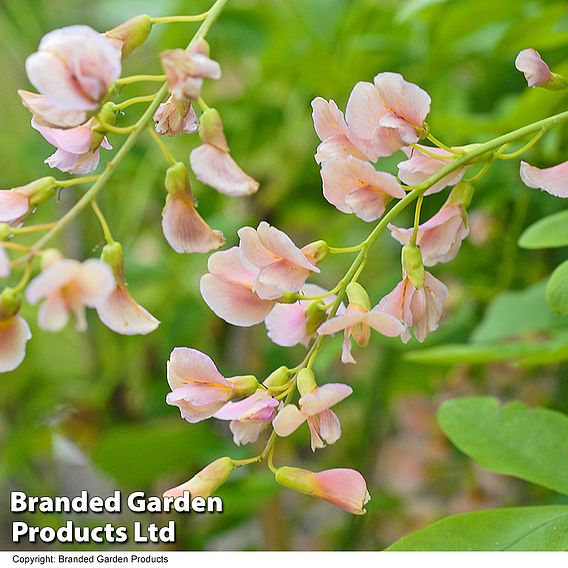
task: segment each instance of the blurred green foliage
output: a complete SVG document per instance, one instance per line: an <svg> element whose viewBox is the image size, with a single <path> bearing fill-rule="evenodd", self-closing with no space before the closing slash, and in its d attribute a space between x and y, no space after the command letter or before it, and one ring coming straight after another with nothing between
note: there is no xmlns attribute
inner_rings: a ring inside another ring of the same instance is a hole
<svg viewBox="0 0 568 568"><path fill-rule="evenodd" d="M228 199L194 182L202 215L234 245L238 227L265 219L289 233L299 245L322 238L339 247L358 243L370 230L369 224L338 212L323 199L318 168L313 157L318 142L312 127L310 101L316 96L335 99L343 109L353 84L385 70L399 72L428 91L434 101L428 121L434 134L452 146L481 141L566 108L567 93L529 90L512 62L524 47L538 48L554 70L568 73L568 16L564 2L535 0L233 0L208 37L213 57L222 63L224 77L206 85L205 99L221 111L232 153L243 168L261 182L261 191L251 198ZM318 469L341 466L358 467L367 477L373 498L366 517L353 519L323 503L279 490L263 468L239 469L221 491L227 512L221 516L178 518L179 549L377 549L389 545L394 539L451 512L456 496L483 492L466 459L451 452L432 419L407 442L430 439L446 453L429 465L425 482L413 491L390 487L384 467L402 467L403 474L425 465L411 444L395 456L419 460L402 466L386 451L403 431L397 405L415 396L431 405L429 417L440 400L463 392L488 393L568 410L566 368L477 364L501 360L511 338L524 342L509 345L517 360L556 336L566 321L548 311L541 282L565 257L565 250L518 250L517 239L527 225L564 207L562 201L522 186L513 161L496 164L479 185L472 206L482 222L478 238L465 243L457 260L434 271L450 288L449 310L440 330L426 341L424 355L449 343L487 351L498 338L501 357L421 359L421 350L408 359L405 354L421 347L375 336L366 351L357 349L358 366L346 368L339 363L340 337L328 341L315 366L322 380L351 381L356 392L339 410L345 434L337 444L312 456L305 428L278 444L276 462ZM165 163L149 137L136 147L99 200L117 237L125 244L127 276L133 296L163 322L158 330L146 338L113 335L92 316L88 333L45 334L35 326L25 362L17 371L3 377L0 397L0 547L10 547L10 516L5 513L8 490L19 489L35 495L65 493L82 480L103 487L144 490L156 494L186 479L218 455L251 456L253 449L233 447L226 423L191 425L181 421L176 409L166 405L165 362L174 346L191 346L210 354L226 376L255 372L260 379L281 364L295 365L304 356L301 348L285 350L270 343L263 328L235 329L214 317L199 296L198 281L206 266L206 257L175 255L159 231ZM206 0L146 0L0 0L0 71L3 91L0 116L2 187L11 187L51 173L42 161L52 150L29 125L29 115L20 105L16 89L29 88L23 63L47 30L82 22L103 31L136 14L167 15L197 13L208 7ZM159 50L186 45L193 30L191 23L162 26L125 62L125 74L159 72ZM376 245L362 280L375 302L397 282L400 273L399 246L384 235ZM66 255L80 258L99 254L103 241L97 222L86 212L57 242ZM555 129L528 154L532 164L549 165L566 160L567 130ZM559 498L542 490L515 484L513 493L497 494L494 505L547 504ZM317 283L332 287L346 269L347 258L327 259ZM70 189L37 214L38 221L51 221L75 201ZM185 160L198 138L186 136L167 141L176 157ZM441 195L425 200L424 217L432 215L445 198ZM151 87L127 87L124 97L151 92ZM402 154L382 161L380 166L393 171ZM25 308L24 315L33 323L36 310ZM117 148L122 141L115 134L110 141ZM465 507L485 506L472 499ZM137 110L122 121L129 124ZM559 361L545 357L539 364Z"/></svg>

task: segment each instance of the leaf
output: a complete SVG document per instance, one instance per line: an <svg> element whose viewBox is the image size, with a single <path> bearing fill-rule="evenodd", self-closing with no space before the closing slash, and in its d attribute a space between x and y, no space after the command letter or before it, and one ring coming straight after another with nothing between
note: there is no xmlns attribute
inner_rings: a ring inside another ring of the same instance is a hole
<svg viewBox="0 0 568 568"><path fill-rule="evenodd" d="M555 269L550 278L546 287L546 300L551 309L561 315L568 315L568 261L565 261Z"/></svg>
<svg viewBox="0 0 568 568"><path fill-rule="evenodd" d="M530 249L536 249L555 248L568 246L568 210L564 210L541 219L530 226L523 232L519 239L518 244L521 248Z"/></svg>
<svg viewBox="0 0 568 568"><path fill-rule="evenodd" d="M501 406L496 398L489 397L470 397L446 401L438 410L438 421L441 428L448 437L459 449L485 468L493 472L514 476L568 495L568 465L566 459L568 452L568 417L559 412L543 408L529 408L521 402L514 402Z"/></svg>
<svg viewBox="0 0 568 568"><path fill-rule="evenodd" d="M492 342L499 339L518 337L531 333L548 331L566 326L568 322L563 318L559 317L551 311L546 302L545 293L546 282L541 282L520 291L508 291L501 294L496 297L485 312L483 319L471 336L473 342Z"/></svg>
<svg viewBox="0 0 568 568"><path fill-rule="evenodd" d="M568 549L568 506L544 506L486 510L451 516L441 520L426 528L402 538L386 550L393 551L564 551Z"/></svg>

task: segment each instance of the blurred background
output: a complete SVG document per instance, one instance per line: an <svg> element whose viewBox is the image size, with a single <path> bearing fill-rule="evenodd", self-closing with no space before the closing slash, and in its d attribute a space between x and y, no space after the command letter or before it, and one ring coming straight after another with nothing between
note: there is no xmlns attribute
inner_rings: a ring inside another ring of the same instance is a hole
<svg viewBox="0 0 568 568"><path fill-rule="evenodd" d="M339 442L313 455L305 428L277 444L276 463L319 469L354 466L366 476L372 496L367 516L354 518L326 503L279 488L265 467L240 468L219 492L226 506L223 514L178 516L178 550L380 550L401 536L449 514L499 506L554 503L561 499L540 488L481 470L449 444L435 422L436 407L448 397L480 393L568 410L565 364L520 366L487 355L478 362L420 357L422 349L452 343L489 346L519 338L534 343L567 331L564 319L552 315L544 301L543 280L566 256L564 251L523 251L515 244L522 230L534 220L562 208L563 202L521 185L517 161L497 163L479 184L470 212L471 234L456 260L433 270L450 288L447 313L439 330L423 346L374 336L367 350L356 349L357 367L339 363L340 337L328 341L315 366L320 381L349 382L355 393L337 409L345 432ZM566 108L567 94L529 90L513 62L520 48L536 47L556 72L568 72L568 15L565 2L524 0L233 0L209 34L212 56L223 65L223 79L205 84L204 98L220 110L234 158L262 185L254 197L231 199L193 182L202 215L234 245L238 228L264 219L290 234L298 246L322 238L337 247L359 243L371 229L364 221L340 213L322 198L319 170L313 158L318 141L312 128L310 101L317 96L334 99L342 109L354 84L387 70L399 72L428 91L434 101L428 121L434 134L452 146L479 142ZM303 358L303 348L283 349L268 341L263 325L249 329L231 328L212 314L199 295L197 282L206 269L207 257L177 255L167 246L160 228L165 162L150 139L143 138L108 185L99 201L126 253L126 272L132 295L163 323L148 337L115 336L90 313L89 332L51 335L37 330L35 309L23 309L34 333L23 365L0 381L0 549L12 549L8 491L21 489L32 495L75 495L83 488L100 495L118 489L156 494L187 479L217 456L248 457L259 448L235 448L226 423L210 421L192 426L181 419L176 408L166 405L165 363L174 346L192 346L212 356L225 376L253 373L260 379L282 364L294 366ZM208 8L208 0L0 0L0 72L2 79L0 186L8 188L52 173L42 160L53 150L29 125L29 114L20 105L16 89L29 88L24 61L48 30L81 22L103 31L136 14L167 15L197 13ZM185 46L197 25L178 24L156 27L149 40L124 63L124 74L160 73L159 50ZM385 234L378 242L361 280L376 303L400 279L399 247ZM56 244L68 257L98 256L104 241L95 219L86 211ZM566 160L566 131L555 129L528 156L534 165L550 165ZM41 207L37 222L54 220L74 202L81 189L63 191L58 202ZM350 258L327 259L316 282L331 288L344 273ZM199 138L186 136L166 141L177 158L185 161ZM18 515L31 524L62 524L67 517ZM431 216L446 198L444 193L426 200L424 218ZM152 92L149 86L124 89L123 97ZM381 161L381 168L394 172L400 155ZM77 524L102 524L99 517L77 517ZM131 109L122 124L133 122L138 111ZM121 136L110 135L111 143L118 148ZM397 224L409 226L409 216Z"/></svg>

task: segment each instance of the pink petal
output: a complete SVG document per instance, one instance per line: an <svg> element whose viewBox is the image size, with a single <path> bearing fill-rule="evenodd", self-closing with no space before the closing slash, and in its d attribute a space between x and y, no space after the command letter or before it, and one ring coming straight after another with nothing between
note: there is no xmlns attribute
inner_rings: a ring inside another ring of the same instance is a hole
<svg viewBox="0 0 568 568"><path fill-rule="evenodd" d="M276 299L286 292L297 292L301 290L306 280L311 275L310 271L299 267L285 260L281 260L262 269L259 275L258 280L261 286L253 285L253 289L262 299ZM319 273L319 268L315 270Z"/></svg>
<svg viewBox="0 0 568 568"><path fill-rule="evenodd" d="M315 130L321 142L336 135L344 135L349 131L343 115L333 100L327 101L320 97L316 97L311 104L313 110L312 115Z"/></svg>
<svg viewBox="0 0 568 568"><path fill-rule="evenodd" d="M215 414L215 418L223 420L238 420L242 422L250 421L257 422L266 422L273 419L275 413L274 409L280 405L278 401L272 397L268 391L262 389L238 402L228 402L220 411Z"/></svg>
<svg viewBox="0 0 568 568"><path fill-rule="evenodd" d="M230 196L238 196L249 195L256 192L259 187L259 183L245 173L243 171L233 159L230 154L221 150L210 144L203 144L192 151L190 155L190 160L191 166L198 180L224 194Z"/></svg>
<svg viewBox="0 0 568 568"><path fill-rule="evenodd" d="M353 310L332 318L323 323L318 329L318 335L331 335L336 333L341 330L348 329L355 325L364 321L367 312L365 311Z"/></svg>
<svg viewBox="0 0 568 568"><path fill-rule="evenodd" d="M95 308L103 303L113 291L115 287L115 282L112 271L106 263L96 259L89 259L81 264L75 279L79 295L83 304L88 307Z"/></svg>
<svg viewBox="0 0 568 568"><path fill-rule="evenodd" d="M183 195L179 194L169 199L163 212L162 227L165 238L173 249L179 253L207 253L224 245L224 237L220 231L212 230L202 218L189 198Z"/></svg>
<svg viewBox="0 0 568 568"><path fill-rule="evenodd" d="M339 383L328 383L315 389L311 392L306 394L300 398L299 402L302 413L308 416L312 416L332 407L346 398L353 392L351 387L347 385Z"/></svg>
<svg viewBox="0 0 568 568"><path fill-rule="evenodd" d="M50 293L40 307L38 313L38 325L43 330L51 332L57 332L62 330L66 326L69 319L69 310L66 304L65 299L60 291L55 291Z"/></svg>
<svg viewBox="0 0 568 568"><path fill-rule="evenodd" d="M320 437L328 444L333 444L338 441L342 433L341 424L336 414L330 410L324 410L318 415L319 421Z"/></svg>
<svg viewBox="0 0 568 568"><path fill-rule="evenodd" d="M554 196L564 198L568 197L568 161L549 168L540 169L521 160L520 171L520 175L522 180L528 187L541 189Z"/></svg>
<svg viewBox="0 0 568 568"><path fill-rule="evenodd" d="M250 289L259 271L252 271L245 267L238 247L233 247L227 250L215 253L209 257L208 268L209 272L224 279L226 281L240 284Z"/></svg>
<svg viewBox="0 0 568 568"><path fill-rule="evenodd" d="M341 362L345 364L356 364L356 360L354 358L352 354L352 347L350 337L351 334L349 329L346 328L344 334L344 339L342 345Z"/></svg>
<svg viewBox="0 0 568 568"><path fill-rule="evenodd" d="M173 136L177 136L183 133L193 134L199 130L199 122L190 101L176 101L171 95L165 103L161 104L154 115L153 118L156 123L155 129L158 134Z"/></svg>
<svg viewBox="0 0 568 568"><path fill-rule="evenodd" d="M294 404L290 404L283 407L273 421L273 428L277 435L281 437L287 437L300 427L306 419L306 417Z"/></svg>
<svg viewBox="0 0 568 568"><path fill-rule="evenodd" d="M268 423L262 422L255 423L253 422L240 422L236 420L231 421L229 426L232 433L234 443L238 446L256 442L261 432L268 427Z"/></svg>
<svg viewBox="0 0 568 568"><path fill-rule="evenodd" d="M168 383L172 389L185 385L191 382L209 383L219 385L226 388L231 388L224 376L218 370L211 358L205 354L195 349L185 348L175 348L171 354L167 366Z"/></svg>
<svg viewBox="0 0 568 568"><path fill-rule="evenodd" d="M26 321L20 315L14 315L5 320L0 321L0 372L8 372L13 370L21 364L25 356L26 345L32 335L29 327Z"/></svg>
<svg viewBox="0 0 568 568"><path fill-rule="evenodd" d="M318 145L315 157L316 162L320 164L328 160L339 158L345 158L349 156L353 156L362 159L367 159L365 154L360 151L345 135L337 135L326 139Z"/></svg>
<svg viewBox="0 0 568 568"><path fill-rule="evenodd" d="M100 156L99 149L97 149L93 152L88 152L81 155L74 154L58 149L52 156L48 157L45 161L50 167L58 169L63 172L74 174L84 174L89 173L95 170L99 164Z"/></svg>
<svg viewBox="0 0 568 568"><path fill-rule="evenodd" d="M287 347L293 346L299 343L305 344L310 341L306 334L306 316L304 307L298 302L291 304L276 304L271 312L266 316L265 320L268 336L275 344Z"/></svg>
<svg viewBox="0 0 568 568"><path fill-rule="evenodd" d="M365 323L383 335L390 337L400 336L404 330L404 326L400 320L392 315L383 311L379 306L375 306L365 317Z"/></svg>
<svg viewBox="0 0 568 568"><path fill-rule="evenodd" d="M33 114L34 118L48 125L59 127L69 128L79 126L85 122L87 116L85 112L80 110L69 110L60 108L48 102L44 96L24 90L18 90L18 93L24 106Z"/></svg>
<svg viewBox="0 0 568 568"><path fill-rule="evenodd" d="M552 80L553 76L548 66L543 60L538 52L535 49L529 48L521 51L517 56L515 62L515 67L524 74L529 87L533 87L542 85Z"/></svg>
<svg viewBox="0 0 568 568"><path fill-rule="evenodd" d="M89 126L78 126L74 128L66 129L55 128L47 126L36 121L33 117L31 124L33 128L37 130L49 143L63 151L74 154L83 154L90 151L91 143L91 130Z"/></svg>
<svg viewBox="0 0 568 568"><path fill-rule="evenodd" d="M80 270L80 262L70 259L62 259L45 268L42 272L29 283L26 290L26 297L28 302L33 305L53 292L58 290L70 283L76 278Z"/></svg>
<svg viewBox="0 0 568 568"><path fill-rule="evenodd" d="M184 400L183 396L177 396L177 391L173 391L167 395L166 400L167 404L179 407L181 417L190 423L196 423L211 418L223 405L225 401L221 400L205 405L198 405Z"/></svg>
<svg viewBox="0 0 568 568"><path fill-rule="evenodd" d="M29 211L30 206L28 197L13 190L0 190L0 222L9 223L14 223L26 215Z"/></svg>
<svg viewBox="0 0 568 568"><path fill-rule="evenodd" d="M362 475L355 470L343 468L338 468L324 471L314 474L314 482L316 495L351 513L359 515L365 514L364 506L370 499L367 489L366 483Z"/></svg>
<svg viewBox="0 0 568 568"><path fill-rule="evenodd" d="M125 335L145 335L153 331L159 326L160 322L145 309L136 303L124 285L118 284L115 289L107 298L104 303L96 307L98 315L104 325L117 333Z"/></svg>

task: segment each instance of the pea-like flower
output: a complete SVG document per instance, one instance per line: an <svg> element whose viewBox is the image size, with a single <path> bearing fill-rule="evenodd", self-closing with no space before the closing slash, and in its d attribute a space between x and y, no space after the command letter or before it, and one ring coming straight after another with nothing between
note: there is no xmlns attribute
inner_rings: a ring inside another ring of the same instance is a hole
<svg viewBox="0 0 568 568"><path fill-rule="evenodd" d="M376 220L384 213L387 203L393 198L401 198L405 197L405 191L393 175L375 170L372 164L352 156L342 158L331 159L322 164L321 175L323 183L323 191L325 198L339 210L346 213L353 213L360 218L368 222Z"/></svg>
<svg viewBox="0 0 568 568"><path fill-rule="evenodd" d="M568 198L568 161L562 163L551 167L542 169L531 165L521 160L520 169L520 177L527 187L540 189L556 197L564 198Z"/></svg>
<svg viewBox="0 0 568 568"><path fill-rule="evenodd" d="M536 87L544 85L552 80L553 80L553 75L548 65L542 58L538 51L532 48L528 48L520 51L515 60L515 67L524 74L524 75L529 87Z"/></svg>
<svg viewBox="0 0 568 568"><path fill-rule="evenodd" d="M20 190L20 188L15 188L11 189L4 189L0 190L0 222L12 225L17 225L27 216L30 211L30 198L25 192Z"/></svg>
<svg viewBox="0 0 568 568"><path fill-rule="evenodd" d="M186 348L175 348L172 352L167 367L167 378L171 391L166 398L166 403L178 407L183 418L192 424L210 418L216 413L232 398L250 394L256 390L258 384L255 378L250 376L226 379L218 370L211 358L198 350Z"/></svg>
<svg viewBox="0 0 568 568"><path fill-rule="evenodd" d="M153 117L156 124L155 129L158 134L170 136L178 136L183 133L192 134L198 131L199 127L199 121L190 101L188 100L177 100L171 95L164 103L160 104Z"/></svg>
<svg viewBox="0 0 568 568"><path fill-rule="evenodd" d="M336 468L315 473L304 469L285 466L276 471L275 480L281 485L298 492L323 499L348 512L357 515L362 515L366 513L364 506L369 502L370 498L365 480L361 474L355 470L346 468Z"/></svg>
<svg viewBox="0 0 568 568"><path fill-rule="evenodd" d="M253 284L252 289L262 299L273 300L278 298L286 292L295 292L300 291L309 275L320 271L306 254L294 244L288 235L264 221L259 224L257 229L250 227L242 227L238 232L240 239L239 250L243 264L247 269L256 274Z"/></svg>
<svg viewBox="0 0 568 568"><path fill-rule="evenodd" d="M230 420L229 426L233 436L234 443L239 446L255 442L263 430L267 428L276 415L276 409L279 404L277 400L271 396L269 391L264 389L259 389L255 393L240 401L236 402L229 402L222 407L219 411L215 413L214 418L222 420Z"/></svg>
<svg viewBox="0 0 568 568"><path fill-rule="evenodd" d="M8 372L17 368L22 362L25 356L27 342L31 339L32 335L29 326L23 317L19 314L20 304L20 299L18 294L12 288L6 288L0 295L0 373Z"/></svg>
<svg viewBox="0 0 568 568"><path fill-rule="evenodd" d="M121 47L90 27L82 25L76 25L55 30L47 34L42 38L37 52L27 58L26 69L30 81L44 98L45 102L60 109L75 111L91 111L96 110L111 84L119 78L121 71ZM48 122L54 124L58 124L58 116L54 116Z"/></svg>
<svg viewBox="0 0 568 568"><path fill-rule="evenodd" d="M46 251L44 258L46 258L43 271L30 282L26 290L26 298L30 304L35 304L42 300L38 315L38 324L41 329L53 332L59 331L65 327L71 313L75 316L75 330L84 331L87 327L85 307L95 308L101 305L107 298L114 288L114 280L112 271L108 265L97 259L90 259L82 263L76 260L63 258L58 251Z"/></svg>
<svg viewBox="0 0 568 568"><path fill-rule="evenodd" d="M213 312L220 318L233 325L245 327L255 325L263 321L275 305L274 301L261 298L252 290L258 273L249 269L244 264L238 247L233 247L227 250L214 253L208 260L208 273L201 277L200 288L202 297Z"/></svg>
<svg viewBox="0 0 568 568"><path fill-rule="evenodd" d="M86 122L87 118L87 114L85 111L62 108L49 103L44 96L24 90L18 91L23 106L29 110L37 121L48 126L63 128L70 128L78 126Z"/></svg>

